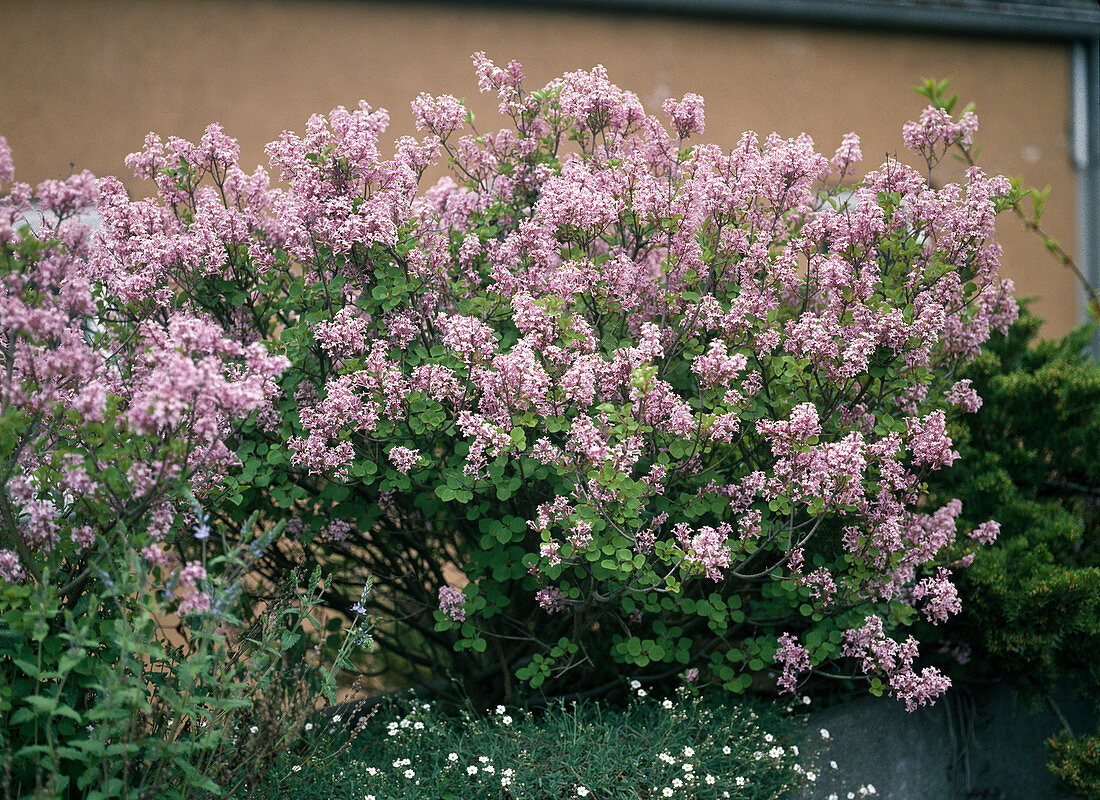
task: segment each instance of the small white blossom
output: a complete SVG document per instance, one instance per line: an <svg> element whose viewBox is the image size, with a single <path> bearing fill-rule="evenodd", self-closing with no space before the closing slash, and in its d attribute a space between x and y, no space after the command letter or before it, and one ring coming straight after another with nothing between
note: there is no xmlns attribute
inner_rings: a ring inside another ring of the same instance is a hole
<svg viewBox="0 0 1100 800"><path fill-rule="evenodd" d="M332 721L334 723L338 723L342 721L342 716L338 714L333 716Z"/></svg>
<svg viewBox="0 0 1100 800"><path fill-rule="evenodd" d="M820 737L824 740L830 740L831 736L830 732L825 728L820 728Z"/></svg>
<svg viewBox="0 0 1100 800"><path fill-rule="evenodd" d="M302 769L301 765L296 765L291 768L291 771L296 773Z"/></svg>
<svg viewBox="0 0 1100 800"><path fill-rule="evenodd" d="M584 786L582 785L577 787L577 794L581 797L585 797L591 792Z"/></svg>
<svg viewBox="0 0 1100 800"><path fill-rule="evenodd" d="M709 785L713 785L716 781L715 777L709 773L705 778L705 782Z"/></svg>
<svg viewBox="0 0 1100 800"><path fill-rule="evenodd" d="M814 782L817 778L817 773L811 771L806 772L806 777L809 781Z"/></svg>
<svg viewBox="0 0 1100 800"><path fill-rule="evenodd" d="M803 696L802 701L803 704L807 705L811 704L811 698L808 696Z"/></svg>
<svg viewBox="0 0 1100 800"><path fill-rule="evenodd" d="M249 728L249 732L254 735L258 733L258 729L259 730L257 726L254 725Z"/></svg>
<svg viewBox="0 0 1100 800"><path fill-rule="evenodd" d="M514 719L509 715L505 715L500 719L504 725L511 725Z"/></svg>
<svg viewBox="0 0 1100 800"><path fill-rule="evenodd" d="M670 699L665 699L662 703L662 707L665 709L670 709L674 706Z"/></svg>
<svg viewBox="0 0 1100 800"><path fill-rule="evenodd" d="M829 763L830 768L837 771L838 767L837 763L835 760L831 760Z"/></svg>
<svg viewBox="0 0 1100 800"><path fill-rule="evenodd" d="M480 756L478 760L482 764L486 764L488 763L490 759L486 756Z"/></svg>
<svg viewBox="0 0 1100 800"><path fill-rule="evenodd" d="M667 798L668 797L672 797L674 791L669 787L665 787L662 791L662 795Z"/></svg>
<svg viewBox="0 0 1100 800"><path fill-rule="evenodd" d="M730 755L731 753L731 748L727 745L722 747L722 753L725 755Z"/></svg>
<svg viewBox="0 0 1100 800"><path fill-rule="evenodd" d="M406 769L403 774L406 779L411 779L415 776L415 772L411 769Z"/></svg>
<svg viewBox="0 0 1100 800"><path fill-rule="evenodd" d="M769 734L765 734L764 739L766 742L770 743L774 740L774 736L772 734L768 733Z"/></svg>
<svg viewBox="0 0 1100 800"><path fill-rule="evenodd" d="M694 756L695 752L693 748L689 746L685 746L683 753L684 757L690 758Z"/></svg>
<svg viewBox="0 0 1100 800"><path fill-rule="evenodd" d="M636 690L641 688L641 683L637 680L631 680L629 685L631 689Z"/></svg>
<svg viewBox="0 0 1100 800"><path fill-rule="evenodd" d="M502 715L506 712L505 706L501 705L497 705L494 712L498 715Z"/></svg>
<svg viewBox="0 0 1100 800"><path fill-rule="evenodd" d="M674 788L680 788L683 786L683 782L678 778L674 778L671 783Z"/></svg>
<svg viewBox="0 0 1100 800"><path fill-rule="evenodd" d="M303 729L307 732L311 731L314 727L312 723L306 723Z"/></svg>
<svg viewBox="0 0 1100 800"><path fill-rule="evenodd" d="M737 776L735 780L737 787L743 787L746 783L746 779L742 776Z"/></svg>
<svg viewBox="0 0 1100 800"><path fill-rule="evenodd" d="M425 727L423 722L419 721L418 721L413 724L413 728L416 730L421 730Z"/></svg>
<svg viewBox="0 0 1100 800"><path fill-rule="evenodd" d="M646 690L642 689L638 689L637 692L637 696L643 698L647 696L647 694Z"/></svg>
<svg viewBox="0 0 1100 800"><path fill-rule="evenodd" d="M495 768L492 764L487 764L483 769L485 773L492 774L495 772Z"/></svg>
<svg viewBox="0 0 1100 800"><path fill-rule="evenodd" d="M688 772L690 772L689 773L693 771L693 765L689 763L686 763L682 765L682 767L683 771Z"/></svg>
<svg viewBox="0 0 1100 800"><path fill-rule="evenodd" d="M473 765L469 765L466 770L468 775L474 775L478 772L478 768Z"/></svg>
<svg viewBox="0 0 1100 800"><path fill-rule="evenodd" d="M457 762L458 761L458 757L457 753L453 752L450 752L447 757L449 761L453 762Z"/></svg>

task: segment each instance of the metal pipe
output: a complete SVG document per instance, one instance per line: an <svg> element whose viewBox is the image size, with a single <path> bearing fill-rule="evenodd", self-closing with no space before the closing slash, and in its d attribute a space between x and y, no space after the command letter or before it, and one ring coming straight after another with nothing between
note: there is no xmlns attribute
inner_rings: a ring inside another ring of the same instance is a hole
<svg viewBox="0 0 1100 800"><path fill-rule="evenodd" d="M1078 260L1091 286L1100 288L1100 38L1074 41L1071 52L1071 143L1073 164L1076 172L1077 240ZM1100 359L1100 328L1092 341L1092 353L1094 358ZM1089 320L1087 299L1082 292L1081 315L1083 320Z"/></svg>

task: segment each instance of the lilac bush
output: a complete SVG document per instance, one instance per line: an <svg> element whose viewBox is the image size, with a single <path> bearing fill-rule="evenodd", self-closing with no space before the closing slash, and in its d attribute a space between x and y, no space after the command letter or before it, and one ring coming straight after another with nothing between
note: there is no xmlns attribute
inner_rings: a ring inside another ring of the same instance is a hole
<svg viewBox="0 0 1100 800"><path fill-rule="evenodd" d="M687 670L739 692L772 667L781 688L792 691L813 668L865 678L914 707L942 693L948 681L932 667L918 671L916 642L890 636L920 615L937 623L960 609L951 579L994 528L959 537L956 507L927 508L924 478L957 459L949 432L952 416L976 410L981 400L954 372L1017 316L1010 283L999 277L994 217L1015 201L1009 181L971 167L962 183L933 189L927 176L948 147L973 135L977 120L928 109L903 132L920 170L891 157L858 180L859 138L849 133L829 159L809 139L744 134L733 149L687 142L705 130L704 102L695 94L663 103L669 128L598 68L573 72L528 93L519 64L500 67L476 53L479 87L498 96L505 128L482 132L459 100L422 94L411 105L423 138L401 137L385 159L379 142L389 116L366 105L311 117L302 136L287 132L267 147L276 181L262 168L241 170L236 144L213 124L198 144L150 135L128 164L157 188L152 199L131 200L113 178L97 184L103 229L87 252L86 278L131 313L151 316L131 330L147 339L146 361L97 378L135 435L181 428L193 443L182 462L151 453L145 476L212 473L202 495L212 516L236 524L254 513L287 531L264 556L261 569L272 578L306 561L344 571L324 599L350 615L365 574L376 580L370 609L392 622L377 630L379 647L430 674L452 669L496 693L518 694L521 682L546 692L597 688L621 670L656 678ZM421 193L422 176L442 164L450 173ZM225 424L270 403L271 408L226 434ZM13 580L24 564L20 553L5 568Z"/></svg>

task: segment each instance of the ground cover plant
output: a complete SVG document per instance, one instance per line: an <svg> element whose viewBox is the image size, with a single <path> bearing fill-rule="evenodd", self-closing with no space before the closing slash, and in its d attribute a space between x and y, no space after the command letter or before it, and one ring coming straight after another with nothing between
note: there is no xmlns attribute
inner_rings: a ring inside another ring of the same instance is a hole
<svg viewBox="0 0 1100 800"><path fill-rule="evenodd" d="M799 750L792 720L780 716L772 705L749 702L730 704L721 692L699 693L686 684L668 698L656 698L636 680L630 684L630 702L620 708L596 702L552 702L549 707L534 712L500 705L483 713L465 712L461 717L445 716L435 704L421 700L390 705L377 714L357 746L329 769L297 784L292 795L297 800L390 800L394 798L449 798L469 800L509 797L518 800L557 800L561 798L760 798L799 797L798 788L828 780ZM852 787L862 797L870 796L875 787Z"/></svg>
<svg viewBox="0 0 1100 800"><path fill-rule="evenodd" d="M399 138L392 159L380 154L385 111L338 108L268 146L277 185L263 168L242 171L235 142L213 124L198 143L152 135L127 164L156 188L152 198L132 200L116 178L16 184L6 144L0 150L2 272L0 460L2 634L26 655L1 655L0 715L13 726L16 790L141 796L128 764L174 764L168 784L219 789L157 724L123 736L96 725L102 676L126 662L128 714L161 714L209 748L234 739L231 708L262 692L248 671L303 659L310 645L298 629L319 602L356 621L378 616L377 645L411 677L459 676L479 701L606 691L630 674L652 682L695 669L698 680L741 693L753 686L793 691L810 671L864 682L916 708L945 691L947 676L918 662L916 639L891 636L918 618L940 624L960 609L952 575L997 534L994 521L959 525L956 505L928 506L924 481L958 457L946 428L980 399L958 371L1017 316L1010 283L999 279L994 217L1021 199L1011 182L970 167L963 183L932 189L928 174L951 147L970 142L977 118L930 105L903 133L919 169L892 158L855 181L860 140L850 133L830 160L809 139L745 134L733 150L687 142L705 127L701 97L666 101L667 127L596 67L526 92L521 69L474 55L480 88L498 94L506 128L482 133L456 98L421 95L412 105L424 139ZM149 633L162 611L182 617L183 650L161 639L136 662L118 629ZM149 712L164 690L145 665L167 659L170 681L199 679L213 694ZM114 762L123 775L96 776L93 761L124 740L153 748ZM339 667L363 631L330 631ZM220 672L221 649L241 640L240 676ZM280 620L257 637L234 638L263 618L265 601ZM103 227L90 237L77 213L94 202ZM452 174L421 193L419 180L437 162ZM275 589L303 599L285 615ZM89 634L87 612L114 622ZM38 211L48 214L36 232L25 224Z"/></svg>

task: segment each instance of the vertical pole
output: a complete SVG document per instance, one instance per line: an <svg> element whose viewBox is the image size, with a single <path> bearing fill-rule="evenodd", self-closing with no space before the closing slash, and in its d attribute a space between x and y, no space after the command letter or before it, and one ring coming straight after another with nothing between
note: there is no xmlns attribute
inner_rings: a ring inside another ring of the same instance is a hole
<svg viewBox="0 0 1100 800"><path fill-rule="evenodd" d="M1071 57L1072 105L1072 155L1077 178L1077 248L1082 269L1093 287L1100 287L1100 39L1094 38L1075 41L1072 45ZM1092 356L1100 361L1100 327L1091 345ZM1082 321L1089 321L1087 298L1082 291L1081 313Z"/></svg>

